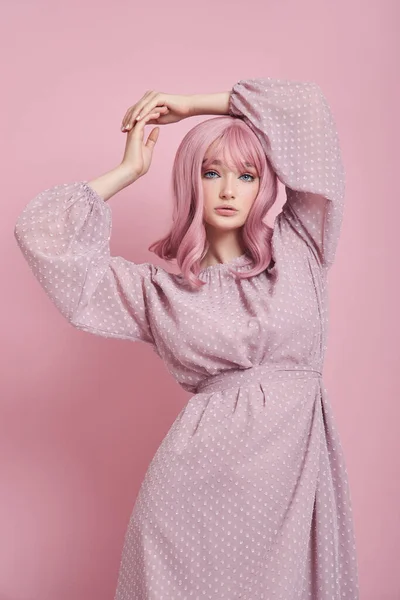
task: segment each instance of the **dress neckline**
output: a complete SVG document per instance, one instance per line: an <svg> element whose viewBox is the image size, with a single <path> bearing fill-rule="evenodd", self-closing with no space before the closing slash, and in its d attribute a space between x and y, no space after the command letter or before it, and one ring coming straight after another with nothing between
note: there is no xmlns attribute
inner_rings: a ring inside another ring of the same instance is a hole
<svg viewBox="0 0 400 600"><path fill-rule="evenodd" d="M203 268L199 270L199 273L209 272L208 271L229 269L229 267L236 266L240 266L251 262L251 260L245 252L243 254L228 261L223 263L217 263Z"/></svg>

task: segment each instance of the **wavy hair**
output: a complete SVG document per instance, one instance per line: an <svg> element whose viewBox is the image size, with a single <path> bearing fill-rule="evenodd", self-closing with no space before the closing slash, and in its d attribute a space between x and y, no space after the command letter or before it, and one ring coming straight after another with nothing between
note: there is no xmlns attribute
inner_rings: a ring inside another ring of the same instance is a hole
<svg viewBox="0 0 400 600"><path fill-rule="evenodd" d="M246 248L245 253L254 263L253 268L240 272L230 267L231 272L240 278L248 278L261 272L267 268L271 259L270 245L273 229L262 220L276 200L278 189L278 178L257 136L242 118L225 115L206 120L198 124L186 133L177 150L173 166L172 175L173 210L171 230L166 236L152 243L148 249L167 261L176 260L184 278L192 288L199 289L206 282L199 278L200 264L209 249L203 218L202 170L204 157L211 144L216 143L207 165L217 158L227 161L231 160L238 170L246 171L245 162L255 165L260 180L259 191L251 207L244 225L240 229L242 246Z"/></svg>

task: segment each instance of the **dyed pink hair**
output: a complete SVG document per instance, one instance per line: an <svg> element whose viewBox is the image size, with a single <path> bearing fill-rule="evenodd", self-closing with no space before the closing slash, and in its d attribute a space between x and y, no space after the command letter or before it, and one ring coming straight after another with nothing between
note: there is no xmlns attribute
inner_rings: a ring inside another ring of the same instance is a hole
<svg viewBox="0 0 400 600"><path fill-rule="evenodd" d="M251 269L241 272L230 269L240 278L248 278L261 272L267 268L271 259L270 245L273 229L262 221L276 199L278 191L278 182L277 177L255 133L241 118L228 115L223 115L201 122L187 132L177 150L172 170L172 188L174 201L172 229L166 236L152 244L148 249L165 260L176 259L183 276L191 287L198 289L205 283L198 277L201 261L209 249L209 245L203 220L203 198L201 172L204 155L212 143L216 142L208 164L218 157L223 160L227 153L238 170L246 172L245 161L254 165L260 178L259 192L240 231L245 252L255 265Z"/></svg>

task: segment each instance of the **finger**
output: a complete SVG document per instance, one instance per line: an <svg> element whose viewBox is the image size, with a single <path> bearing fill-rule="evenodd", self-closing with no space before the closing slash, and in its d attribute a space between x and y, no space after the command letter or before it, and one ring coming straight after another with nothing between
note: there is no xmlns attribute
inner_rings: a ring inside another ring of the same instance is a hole
<svg viewBox="0 0 400 600"><path fill-rule="evenodd" d="M167 107L159 107L157 106L156 108L142 116L142 117L140 120L140 121L135 121L131 124L134 125L141 121L144 118L152 115L157 117L157 118L161 116L161 114L164 114L169 110L165 108Z"/></svg>
<svg viewBox="0 0 400 600"><path fill-rule="evenodd" d="M133 125L130 123L127 124L124 129L129 131L133 128L131 127L135 128L140 124L144 123L145 124L149 122L150 120L157 119L160 115L160 111L156 111L148 114L143 118L139 121L136 121Z"/></svg>
<svg viewBox="0 0 400 600"><path fill-rule="evenodd" d="M168 107L164 106L156 106L156 111L154 112L146 112L147 110L147 105L142 111L141 119L137 120L132 117L129 121L126 126L126 128L130 128L135 125L139 122L145 117L153 115L158 118L159 116L160 118L161 114L166 115L169 111Z"/></svg>
<svg viewBox="0 0 400 600"><path fill-rule="evenodd" d="M156 95L145 104L142 108L137 111L135 109L133 116L134 120L137 121L144 117L147 113L151 111L157 107L157 109L165 108L162 103L164 100L162 93L156 93ZM160 106L157 105L162 104Z"/></svg>
<svg viewBox="0 0 400 600"><path fill-rule="evenodd" d="M125 114L121 124L121 129L124 128L131 119L132 115L136 105L132 105L134 106L129 107Z"/></svg>
<svg viewBox="0 0 400 600"><path fill-rule="evenodd" d="M126 124L128 117L131 112L133 108L133 106L132 106L128 108L122 120L121 124L122 126Z"/></svg>
<svg viewBox="0 0 400 600"><path fill-rule="evenodd" d="M160 112L156 111L148 114L139 121L134 123L133 124L134 127L140 123L143 122L146 124L147 124L158 119L160 115Z"/></svg>
<svg viewBox="0 0 400 600"><path fill-rule="evenodd" d="M157 96L159 96L159 92L150 91L134 106L129 118L125 124L125 126L129 125L132 127L133 123L137 120L136 118L139 113L143 114L152 111L157 104ZM147 110L143 110L145 106Z"/></svg>
<svg viewBox="0 0 400 600"><path fill-rule="evenodd" d="M146 146L151 150L153 150L155 144L158 138L160 129L159 127L154 127L156 128L153 128L148 137L146 142Z"/></svg>
<svg viewBox="0 0 400 600"><path fill-rule="evenodd" d="M151 91L147 91L139 101L135 104L128 108L128 109L125 114L121 124L121 129L125 128L129 121L132 121L131 116L132 118L133 113L137 114L137 110L141 109L138 107L142 107L147 101L150 95L154 94L156 92Z"/></svg>
<svg viewBox="0 0 400 600"><path fill-rule="evenodd" d="M137 122L134 117L135 117L136 112L135 107L131 107L130 111L129 111L125 114L127 115L121 127L121 130L129 129ZM143 115L149 113L147 105L146 107L147 108L142 110L142 117L143 119ZM168 108L166 107L157 107L157 112L160 113L160 111L165 112L164 108ZM155 105L157 104L156 102Z"/></svg>
<svg viewBox="0 0 400 600"><path fill-rule="evenodd" d="M151 114L145 117L136 123L135 124L128 133L132 133L133 137L138 136L142 139L145 125L151 120L153 115Z"/></svg>

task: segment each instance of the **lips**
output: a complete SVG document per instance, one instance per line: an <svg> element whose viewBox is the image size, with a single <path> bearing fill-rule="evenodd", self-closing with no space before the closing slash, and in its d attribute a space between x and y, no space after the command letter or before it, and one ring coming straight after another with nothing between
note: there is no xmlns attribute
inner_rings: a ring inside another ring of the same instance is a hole
<svg viewBox="0 0 400 600"><path fill-rule="evenodd" d="M215 208L217 209L216 210L220 209L227 210L232 210L230 211L235 212L238 210L234 208L229 206L219 206Z"/></svg>

